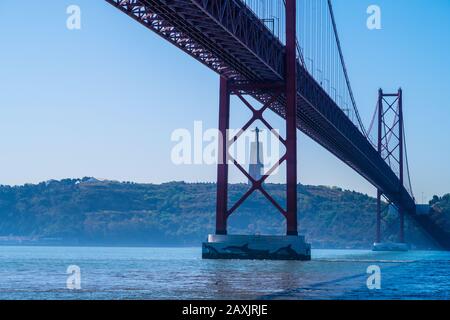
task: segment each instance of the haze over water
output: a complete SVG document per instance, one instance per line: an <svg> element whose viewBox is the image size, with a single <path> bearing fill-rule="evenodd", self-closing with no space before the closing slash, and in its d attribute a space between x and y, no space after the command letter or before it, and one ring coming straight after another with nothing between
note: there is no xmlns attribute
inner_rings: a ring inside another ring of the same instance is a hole
<svg viewBox="0 0 450 320"><path fill-rule="evenodd" d="M313 250L313 262L273 261L223 261L201 260L201 248L141 248L97 247L38 247L0 246L0 299L449 299L450 279L450 252L415 251L399 253L386 253L350 250ZM81 267L81 290L70 290L66 288L67 268L70 264ZM378 265L381 269L381 290L368 290L366 283L368 276L366 270L369 265Z"/></svg>

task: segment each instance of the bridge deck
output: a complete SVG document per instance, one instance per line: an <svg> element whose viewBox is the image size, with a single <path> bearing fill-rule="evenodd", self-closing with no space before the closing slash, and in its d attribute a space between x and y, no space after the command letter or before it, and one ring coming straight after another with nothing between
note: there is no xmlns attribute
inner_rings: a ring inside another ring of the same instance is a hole
<svg viewBox="0 0 450 320"><path fill-rule="evenodd" d="M284 46L258 18L239 0L221 1L201 0L105 0L161 36L217 73L232 80L265 82L284 81ZM404 187L399 189L399 179L366 138L299 62L298 67L298 94L297 125L299 129L351 167L375 186L384 192L386 197L412 214L416 211L414 201ZM283 118L285 114L284 96L270 108ZM265 92L254 91L250 93L261 102L270 98Z"/></svg>

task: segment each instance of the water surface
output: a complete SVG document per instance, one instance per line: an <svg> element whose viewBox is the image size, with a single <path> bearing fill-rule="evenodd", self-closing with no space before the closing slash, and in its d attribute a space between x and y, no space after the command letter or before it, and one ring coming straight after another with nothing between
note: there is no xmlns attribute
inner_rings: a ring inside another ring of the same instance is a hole
<svg viewBox="0 0 450 320"><path fill-rule="evenodd" d="M450 253L425 251L397 252L378 252L351 250L312 250L313 261L307 262L281 261L229 261L201 260L201 248L140 248L96 247L44 247L0 246L0 299L449 299L450 281ZM81 270L81 290L70 290L66 288L67 270L68 265L78 265ZM368 276L366 270L369 265L378 265L381 269L381 290L368 290L366 283Z"/></svg>

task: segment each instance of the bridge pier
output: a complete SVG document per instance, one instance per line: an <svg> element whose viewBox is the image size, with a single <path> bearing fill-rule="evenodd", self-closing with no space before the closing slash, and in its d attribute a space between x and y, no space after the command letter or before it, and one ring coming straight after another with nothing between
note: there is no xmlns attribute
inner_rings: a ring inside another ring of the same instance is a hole
<svg viewBox="0 0 450 320"><path fill-rule="evenodd" d="M398 167L398 175L399 181L398 194L400 194L404 188L404 145L403 114L402 89L399 89L397 93L389 94L384 93L382 89L379 89L378 102L378 154L391 166ZM398 209L399 225L398 242L394 243L383 243L381 231L382 215L382 198L383 194L382 190L377 189L377 204L376 227L376 236L375 243L373 247L373 251L407 251L409 246L405 243L404 226L404 210L401 204L395 204ZM387 209L394 202L388 201ZM387 117L390 113L390 118ZM392 138L394 141L392 144Z"/></svg>
<svg viewBox="0 0 450 320"><path fill-rule="evenodd" d="M381 198L382 194L380 190L377 190L377 207L376 226L376 238L375 243L380 243L381 241Z"/></svg>
<svg viewBox="0 0 450 320"><path fill-rule="evenodd" d="M220 79L220 90L219 113L219 132L220 136L219 141L219 149L217 171L217 189L216 212L216 235L227 235L227 215L228 187L228 135L230 116L230 97L228 85L228 80L222 77Z"/></svg>
<svg viewBox="0 0 450 320"><path fill-rule="evenodd" d="M221 136L219 162L217 169L216 234L208 236L207 242L203 243L203 258L216 259L263 259L286 260L307 260L311 259L310 245L306 243L304 237L298 236L297 209L297 70L296 35L296 0L286 0L286 43L285 66L285 80L281 83L263 83L255 81L231 81L222 76L220 82L219 129ZM286 99L286 139L278 136L280 142L286 146L286 154L268 171L259 180L255 180L228 152L229 148L255 121L260 120L270 131L274 132L272 126L263 118L263 113L282 98ZM227 220L230 215L235 212L248 197L255 191L259 191L285 216L287 229L286 236L255 236L227 235ZM228 162L233 163L247 178L253 186L228 210ZM286 210L276 202L263 187L265 180L286 160ZM230 113L230 97L234 93L252 112L252 117L233 138L228 137ZM255 108L243 97L247 94L259 95L264 103L263 107L259 109Z"/></svg>
<svg viewBox="0 0 450 320"><path fill-rule="evenodd" d="M286 80L285 84L286 88L286 153L287 171L286 175L287 193L287 213L286 217L287 223L287 235L298 236L297 225L297 111L297 74L296 43L297 39L296 34L296 0L288 0L285 2L286 10Z"/></svg>
<svg viewBox="0 0 450 320"><path fill-rule="evenodd" d="M219 130L220 134L217 173L216 231L214 235L209 235L207 241L203 243L202 257L206 259L259 259L282 260L311 260L310 245L306 243L304 237L298 235L297 212L297 144L297 131L295 125L295 107L286 118L286 138L277 135L280 141L286 148L286 154L257 181L250 173L230 155L229 149L250 126L257 120L261 121L271 131L276 134L275 130L264 117L264 112L280 99L287 97L289 91L293 88L283 83L237 82L220 77ZM286 219L286 236L260 236L228 235L227 220L246 200L255 191L261 192L267 199ZM228 208L228 176L230 164L234 164L247 178L251 184L251 188L232 206ZM287 167L286 174L286 210L264 189L264 183L269 177L285 161ZM230 99L232 95L236 95L253 114L250 120L233 137L229 137L230 115ZM257 93L266 96L263 106L259 108L252 105L244 96ZM295 97L292 102L297 102Z"/></svg>
<svg viewBox="0 0 450 320"><path fill-rule="evenodd" d="M398 207L399 229L398 234L398 238L397 242L383 242L383 239L381 230L382 218L382 212L387 211L392 204L389 200L383 207L382 196L383 196L382 192L378 190L377 195L377 207L376 230L376 239L372 249L375 251L408 251L409 247L407 243L405 243L404 232L404 210Z"/></svg>

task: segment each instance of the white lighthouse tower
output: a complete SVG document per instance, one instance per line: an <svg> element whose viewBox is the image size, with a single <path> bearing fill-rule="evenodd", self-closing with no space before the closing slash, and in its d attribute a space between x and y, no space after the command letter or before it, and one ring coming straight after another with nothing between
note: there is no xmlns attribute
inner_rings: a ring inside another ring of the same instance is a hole
<svg viewBox="0 0 450 320"><path fill-rule="evenodd" d="M260 143L259 134L262 131L256 126L255 130L251 130L255 133L255 141L251 142L250 159L249 170L249 174L253 179L258 180L262 179L264 166L263 161L263 147L261 141ZM251 182L249 179L249 185Z"/></svg>

